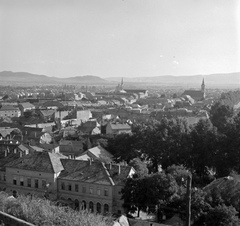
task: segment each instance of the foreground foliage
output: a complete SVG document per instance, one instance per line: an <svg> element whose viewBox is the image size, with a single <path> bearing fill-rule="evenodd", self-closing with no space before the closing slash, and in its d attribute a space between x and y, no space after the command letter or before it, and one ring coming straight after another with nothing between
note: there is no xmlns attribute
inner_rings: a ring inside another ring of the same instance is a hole
<svg viewBox="0 0 240 226"><path fill-rule="evenodd" d="M93 214L86 211L75 211L67 207L61 207L57 206L53 203L48 200L41 199L36 197L32 197L20 196L16 199L9 199L6 193L0 192L0 211L2 211L36 225L47 226L53 225L64 226L93 226L97 225L102 226L109 226L113 224L113 220L109 217L105 217L101 215Z"/></svg>

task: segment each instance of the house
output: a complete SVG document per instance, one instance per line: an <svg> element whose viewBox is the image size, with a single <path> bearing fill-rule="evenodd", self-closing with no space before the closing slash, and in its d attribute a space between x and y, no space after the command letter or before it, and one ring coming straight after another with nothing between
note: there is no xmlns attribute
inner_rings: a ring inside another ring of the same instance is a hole
<svg viewBox="0 0 240 226"><path fill-rule="evenodd" d="M45 151L47 152L35 152L31 154L21 157L10 162L5 165L6 169L6 192L15 194L19 193L24 194L35 194L43 197L47 192L51 199L57 199L57 178L61 171L64 169L60 159L65 157L59 154L53 153Z"/></svg>
<svg viewBox="0 0 240 226"><path fill-rule="evenodd" d="M0 140L16 140L21 141L22 139L22 132L17 128L1 127L0 128Z"/></svg>
<svg viewBox="0 0 240 226"><path fill-rule="evenodd" d="M55 110L51 109L46 109L48 110L39 110L40 117L46 122L53 121L54 121L55 117L54 119L55 115Z"/></svg>
<svg viewBox="0 0 240 226"><path fill-rule="evenodd" d="M2 107L0 109L0 118L10 117L8 118L16 117L20 117L21 113L21 112L18 107L16 107L11 105L7 106L9 105L2 105Z"/></svg>
<svg viewBox="0 0 240 226"><path fill-rule="evenodd" d="M66 140L61 140L59 143L59 150L61 154L68 156L73 156L75 157L80 155L84 152L83 145L83 141Z"/></svg>
<svg viewBox="0 0 240 226"><path fill-rule="evenodd" d="M123 133L131 133L131 126L127 125L129 124L116 123L108 122L106 128L106 134L110 134L115 135Z"/></svg>
<svg viewBox="0 0 240 226"><path fill-rule="evenodd" d="M0 189L1 191L5 191L7 189L6 180L6 165L11 162L19 158L19 155L17 154L9 153L11 154L0 152Z"/></svg>
<svg viewBox="0 0 240 226"><path fill-rule="evenodd" d="M120 214L124 212L124 210L122 206L123 202L121 199L121 189L123 188L125 179L132 176L136 171L132 168L133 167L114 164L105 164L98 161L85 161L69 159L61 159L64 169L60 174L58 178L59 199L72 201L74 205L75 209L87 209L90 211L103 214L112 213L116 213Z"/></svg>
<svg viewBox="0 0 240 226"><path fill-rule="evenodd" d="M32 104L28 102L23 102L25 103L20 103L19 106L20 112L21 110L21 116L22 114L23 116L24 112L34 110L35 108L36 107Z"/></svg>
<svg viewBox="0 0 240 226"><path fill-rule="evenodd" d="M99 123L95 120L90 120L86 122L81 124L78 128L79 131L83 134L89 135L93 135L100 134L101 132Z"/></svg>
<svg viewBox="0 0 240 226"><path fill-rule="evenodd" d="M90 159L94 160L98 160L105 163L109 163L113 161L113 155L106 150L102 147L99 144L98 146L91 148L81 154L81 155L75 158L78 160L90 160Z"/></svg>

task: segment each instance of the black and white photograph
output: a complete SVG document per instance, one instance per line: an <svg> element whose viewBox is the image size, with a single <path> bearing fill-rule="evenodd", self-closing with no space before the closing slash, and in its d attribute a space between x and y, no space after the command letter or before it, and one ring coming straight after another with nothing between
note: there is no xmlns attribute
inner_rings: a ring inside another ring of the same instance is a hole
<svg viewBox="0 0 240 226"><path fill-rule="evenodd" d="M0 226L208 226L240 226L240 0L0 0Z"/></svg>

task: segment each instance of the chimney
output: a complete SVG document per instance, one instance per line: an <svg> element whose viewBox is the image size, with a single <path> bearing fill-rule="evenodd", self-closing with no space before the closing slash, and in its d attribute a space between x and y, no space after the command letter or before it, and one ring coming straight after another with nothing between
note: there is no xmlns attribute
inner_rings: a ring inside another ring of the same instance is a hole
<svg viewBox="0 0 240 226"><path fill-rule="evenodd" d="M92 165L92 160L93 159L89 158L89 165Z"/></svg>
<svg viewBox="0 0 240 226"><path fill-rule="evenodd" d="M110 171L112 168L112 163L110 161L109 166Z"/></svg>
<svg viewBox="0 0 240 226"><path fill-rule="evenodd" d="M120 176L121 172L121 166L122 165L118 164L118 173Z"/></svg>
<svg viewBox="0 0 240 226"><path fill-rule="evenodd" d="M5 148L5 157L7 157L7 150Z"/></svg>

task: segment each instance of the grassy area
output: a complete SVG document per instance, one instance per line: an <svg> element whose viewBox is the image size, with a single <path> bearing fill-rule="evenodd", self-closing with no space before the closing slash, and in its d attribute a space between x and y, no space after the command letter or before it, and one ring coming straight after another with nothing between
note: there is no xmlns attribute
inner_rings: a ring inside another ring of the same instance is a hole
<svg viewBox="0 0 240 226"><path fill-rule="evenodd" d="M86 211L75 211L70 208L56 206L48 200L41 199L36 197L32 197L24 196L20 195L17 199L9 199L7 194L3 192L0 192L0 211L2 211L36 225L47 226L51 226L55 225L60 226L97 226L95 225L102 226L113 226L113 221L111 217L106 217L101 215L90 213Z"/></svg>

